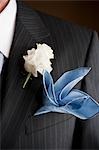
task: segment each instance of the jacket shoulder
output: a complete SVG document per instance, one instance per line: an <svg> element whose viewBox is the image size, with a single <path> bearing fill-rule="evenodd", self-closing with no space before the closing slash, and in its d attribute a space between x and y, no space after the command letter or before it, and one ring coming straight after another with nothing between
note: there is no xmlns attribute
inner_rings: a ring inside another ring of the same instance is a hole
<svg viewBox="0 0 99 150"><path fill-rule="evenodd" d="M81 43L81 41L85 41L84 42L87 48L88 46L89 45L94 32L92 29L88 29L88 28L77 24L66 20L64 20L60 18L50 15L49 15L45 13L40 11L34 10L32 8L28 7L27 6L23 4L22 6L21 4L22 8L21 10L24 12L24 16L26 15L27 18L33 18L32 16L35 14L40 17L40 21L41 19L42 21L50 32L54 37L59 36L64 37L64 41L72 41L70 40L75 39L75 42L78 42L78 39ZM28 20L29 22L29 19ZM33 20L32 21L33 23Z"/></svg>
<svg viewBox="0 0 99 150"><path fill-rule="evenodd" d="M53 31L53 29L55 33L56 32L60 30L65 32L69 31L68 32L71 30L71 32L75 32L76 35L76 33L79 34L77 33L85 34L90 36L93 31L92 29L88 29L87 27L81 26L75 23L65 20L62 19L51 15L49 15L43 12L37 10L33 10L33 9L27 6L23 3L21 3L23 2L19 3L19 5L21 9L21 11L25 12L24 13L24 17L26 15L28 18L33 17L31 16L37 13L43 22L44 24L45 22L45 24L50 31Z"/></svg>

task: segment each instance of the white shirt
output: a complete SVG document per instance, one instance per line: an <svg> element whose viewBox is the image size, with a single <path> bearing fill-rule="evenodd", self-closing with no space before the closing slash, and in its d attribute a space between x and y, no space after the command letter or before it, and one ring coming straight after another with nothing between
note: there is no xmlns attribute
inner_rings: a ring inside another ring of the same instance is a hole
<svg viewBox="0 0 99 150"><path fill-rule="evenodd" d="M10 0L8 4L4 10L0 13L0 50L4 56L8 58L9 56L9 54L13 38L15 26L16 15L17 11L17 7L16 0Z"/></svg>

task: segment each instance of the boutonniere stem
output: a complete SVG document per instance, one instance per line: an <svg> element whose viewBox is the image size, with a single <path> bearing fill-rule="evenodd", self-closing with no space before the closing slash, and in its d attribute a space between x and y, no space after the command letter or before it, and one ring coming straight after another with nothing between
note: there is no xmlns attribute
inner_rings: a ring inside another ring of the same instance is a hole
<svg viewBox="0 0 99 150"><path fill-rule="evenodd" d="M31 76L31 73L28 73L27 77L23 86L24 89Z"/></svg>

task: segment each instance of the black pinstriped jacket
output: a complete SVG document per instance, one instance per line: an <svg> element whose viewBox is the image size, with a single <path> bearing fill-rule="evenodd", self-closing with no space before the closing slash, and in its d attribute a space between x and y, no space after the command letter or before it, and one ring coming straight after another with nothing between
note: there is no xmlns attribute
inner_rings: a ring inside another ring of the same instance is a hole
<svg viewBox="0 0 99 150"><path fill-rule="evenodd" d="M99 116L96 117L90 120L84 121L78 119L71 115L51 113L36 117L33 116L34 112L41 106L42 102L42 78L39 74L39 78L31 78L24 90L22 87L26 77L26 73L24 71L24 66L23 55L26 54L27 50L35 46L36 43L45 43L52 47L54 51L55 57L53 61L53 69L52 73L54 80L58 79L63 72L83 66L88 66L92 67L92 70L88 76L82 82L78 84L77 88L84 90L88 93L98 101L99 101L99 42L97 32L93 31L87 29L62 20L51 16L46 15L40 12L31 10L19 2L18 5L18 10L14 37L9 58L5 64L3 71L2 79L1 96L2 119L1 128L1 149L22 149L43 150L52 149L56 150L71 149L75 148L76 149L99 149Z"/></svg>

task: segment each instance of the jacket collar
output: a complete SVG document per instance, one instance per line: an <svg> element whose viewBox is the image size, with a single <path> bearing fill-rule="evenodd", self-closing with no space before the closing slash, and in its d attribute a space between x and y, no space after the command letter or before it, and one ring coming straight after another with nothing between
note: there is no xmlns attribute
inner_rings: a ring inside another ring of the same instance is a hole
<svg viewBox="0 0 99 150"><path fill-rule="evenodd" d="M36 43L46 42L48 38L49 40L50 34L50 33L43 22L38 13L39 12L34 11L31 9L27 7L21 2L18 1L18 10L16 20L16 24L14 36L8 61L7 62L4 69L5 69L3 76L3 95L2 99L7 99L5 100L1 100L5 103L3 104L6 104L6 100L8 105L9 101L8 99L12 99L7 95L11 94L10 96L12 97L12 92L17 89L20 89L23 94L25 90L22 89L22 79L24 82L24 78L25 79L23 75L24 65L23 55L25 55L26 54L28 49L30 49L35 46ZM33 79L33 82L39 83L39 80L35 79ZM35 86L34 85L30 85L28 91L30 88L33 92L33 89L31 89L31 86ZM19 86L17 83L17 82L20 84ZM38 84L35 85L36 87L37 86ZM5 79L6 77L6 81ZM49 41L50 43L50 40ZM11 103L11 100L10 101Z"/></svg>
<svg viewBox="0 0 99 150"><path fill-rule="evenodd" d="M45 25L40 15L39 16L39 12L35 10L33 12L33 9L29 8L26 6L25 5L23 2L19 2L18 0L17 4L18 2L18 8L17 19L20 20L20 21L28 32L29 32L31 36L35 38L35 40L39 40L45 38L50 35L50 33L46 26Z"/></svg>
<svg viewBox="0 0 99 150"><path fill-rule="evenodd" d="M33 105L34 99L35 101L35 96L38 90L41 86L41 77L37 78L39 79L33 78L33 80L29 82L27 87L23 90L22 86L26 78L27 77L23 75L22 70L24 67L23 55L27 52L28 49L30 49L35 46L35 43L44 41L43 42L45 43L48 39L50 44L50 34L48 30L37 12L30 9L25 6L22 2L18 2L18 11L16 21L16 26L11 50L7 64L6 68L6 72L3 77L3 85L2 92L3 90L2 102L3 100L2 107L2 120L3 132L2 134L5 141L7 136L9 146L11 144L10 141L10 135L17 135L20 129L13 128L14 127L18 126L16 127L20 128L21 125L24 119L25 118L29 108L31 107L31 102ZM9 126L10 128L12 127L13 129L14 130L9 131ZM14 119L15 119L12 123L12 117ZM33 108L34 110L35 108L35 104ZM13 127L11 126L13 122ZM9 122L8 120L9 117ZM14 136L13 139L14 141Z"/></svg>

